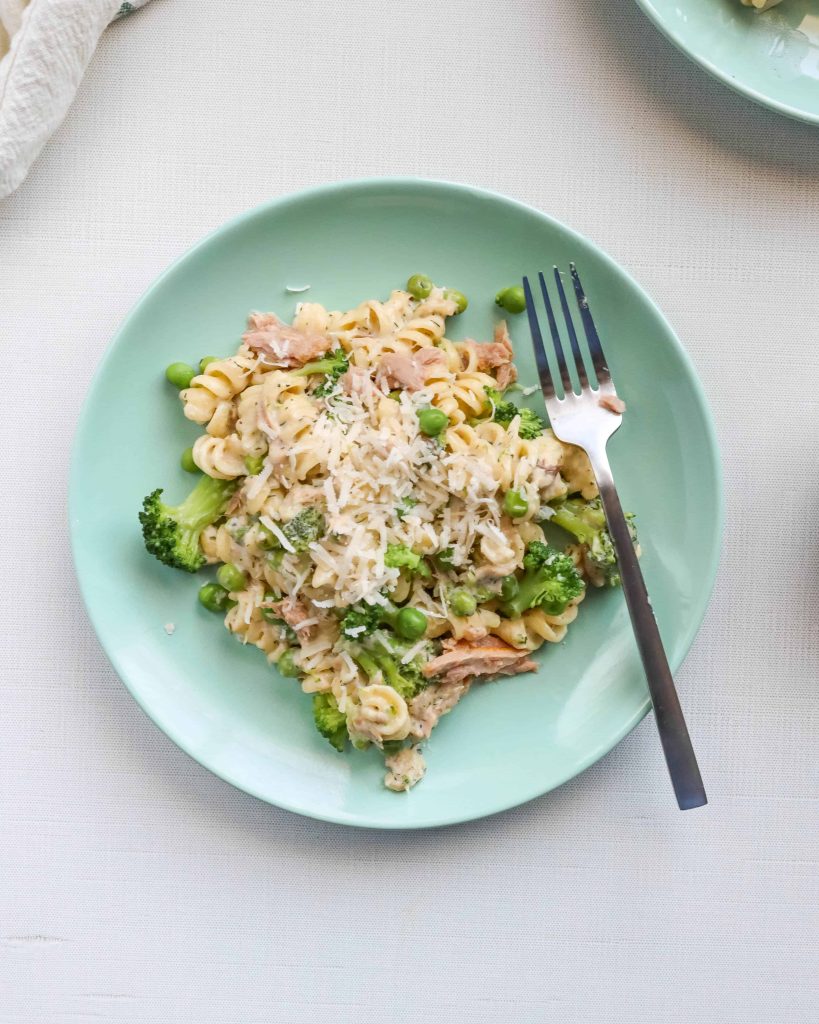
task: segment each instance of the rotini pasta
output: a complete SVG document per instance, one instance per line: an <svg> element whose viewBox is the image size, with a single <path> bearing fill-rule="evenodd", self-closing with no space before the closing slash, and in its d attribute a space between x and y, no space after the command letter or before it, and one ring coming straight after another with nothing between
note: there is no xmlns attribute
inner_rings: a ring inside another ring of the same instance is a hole
<svg viewBox="0 0 819 1024"><path fill-rule="evenodd" d="M236 478L246 472L241 442L235 434L224 437L213 437L209 433L197 438L193 446L193 459L197 466L208 475L214 478L227 480Z"/></svg>
<svg viewBox="0 0 819 1024"><path fill-rule="evenodd" d="M206 424L212 419L222 403L229 402L246 387L258 361L246 355L238 355L231 358L210 363L200 375L194 377L190 387L179 393L184 405L183 411L186 417L200 424Z"/></svg>

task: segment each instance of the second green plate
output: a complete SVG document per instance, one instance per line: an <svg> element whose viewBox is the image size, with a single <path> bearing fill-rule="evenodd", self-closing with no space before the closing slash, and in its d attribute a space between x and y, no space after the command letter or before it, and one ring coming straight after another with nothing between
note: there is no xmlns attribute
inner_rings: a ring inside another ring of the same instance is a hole
<svg viewBox="0 0 819 1024"><path fill-rule="evenodd" d="M639 4L660 29L684 52L714 76L732 88L759 103L794 118L819 124L819 0L786 0L780 5L762 13L741 5L740 0L638 0Z"/></svg>

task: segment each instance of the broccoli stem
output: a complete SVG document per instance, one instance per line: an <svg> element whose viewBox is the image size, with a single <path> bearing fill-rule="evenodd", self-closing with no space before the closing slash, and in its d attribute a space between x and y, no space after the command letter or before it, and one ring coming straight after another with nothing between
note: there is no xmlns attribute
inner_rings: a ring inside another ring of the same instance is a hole
<svg viewBox="0 0 819 1024"><path fill-rule="evenodd" d="M175 516L185 529L198 533L219 516L227 499L236 488L236 481L215 479L204 474L188 496L176 509Z"/></svg>
<svg viewBox="0 0 819 1024"><path fill-rule="evenodd" d="M300 376L331 373L338 365L338 361L330 357L307 363L297 369L290 371L292 376Z"/></svg>
<svg viewBox="0 0 819 1024"><path fill-rule="evenodd" d="M380 624L387 625L391 628L395 629L396 620L399 613L400 609L389 600L385 605L379 607L380 616L379 618Z"/></svg>
<svg viewBox="0 0 819 1024"><path fill-rule="evenodd" d="M542 587L539 571L531 571L524 574L519 581L519 588L515 597L502 604L502 613L509 618L520 618L524 612L536 605L547 614L555 615L564 612L569 600L563 601L545 602L541 600L538 605L538 600Z"/></svg>
<svg viewBox="0 0 819 1024"><path fill-rule="evenodd" d="M376 652L374 656L376 663L381 670L384 679L387 684L398 690L401 686L401 677L397 666L393 658L388 654L384 652Z"/></svg>
<svg viewBox="0 0 819 1024"><path fill-rule="evenodd" d="M369 652L361 650L352 655L354 660L370 679L380 672L387 684L395 687L401 684L401 677L395 661L383 645L377 643Z"/></svg>
<svg viewBox="0 0 819 1024"><path fill-rule="evenodd" d="M359 650L352 655L353 659L356 663L369 678L374 677L380 670L379 666L374 658L369 654L363 650Z"/></svg>
<svg viewBox="0 0 819 1024"><path fill-rule="evenodd" d="M549 521L570 533L582 543L590 544L601 530L605 528L605 517L602 510L591 509L588 504L574 499L568 499L560 504Z"/></svg>

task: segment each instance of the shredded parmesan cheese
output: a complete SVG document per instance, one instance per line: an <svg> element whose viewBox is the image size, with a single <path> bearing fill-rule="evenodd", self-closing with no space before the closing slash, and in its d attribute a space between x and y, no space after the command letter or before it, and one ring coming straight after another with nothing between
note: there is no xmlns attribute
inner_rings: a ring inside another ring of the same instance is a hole
<svg viewBox="0 0 819 1024"><path fill-rule="evenodd" d="M292 626L293 630L297 633L318 624L320 621L318 618L314 617L303 620Z"/></svg>

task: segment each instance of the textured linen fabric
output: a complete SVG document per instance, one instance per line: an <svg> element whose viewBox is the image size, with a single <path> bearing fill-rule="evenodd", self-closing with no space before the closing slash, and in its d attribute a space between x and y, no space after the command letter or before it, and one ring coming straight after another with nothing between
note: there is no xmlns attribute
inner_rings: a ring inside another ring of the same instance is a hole
<svg viewBox="0 0 819 1024"><path fill-rule="evenodd" d="M0 205L0 324L5 390L0 416L0 659L3 697L0 713L0 1013L1 1024L169 1024L411 1024L813 1024L819 1017L817 902L819 895L819 642L816 623L819 400L810 379L818 349L819 132L758 108L712 81L675 51L631 4L418 0L410 6L358 0L342 5L253 0L157 0L104 34L70 113L19 190ZM90 378L124 314L160 270L224 219L271 196L328 180L376 174L423 174L491 186L551 213L592 237L637 277L663 308L691 355L715 411L727 479L727 528L720 576L708 618L678 679L712 803L686 815L676 811L651 718L593 769L543 799L485 821L412 835L361 832L298 818L235 791L187 758L145 717L112 672L86 620L74 580L65 525L66 474L73 430Z"/></svg>
<svg viewBox="0 0 819 1024"><path fill-rule="evenodd" d="M24 10L27 5L28 0L0 0L0 57L4 56L9 48L11 39L20 27Z"/></svg>
<svg viewBox="0 0 819 1024"><path fill-rule="evenodd" d="M119 0L33 0L28 6L20 0L0 0L0 167L0 199L16 189L52 132L63 120L101 33L113 18L131 13L148 0L137 0L123 3Z"/></svg>

